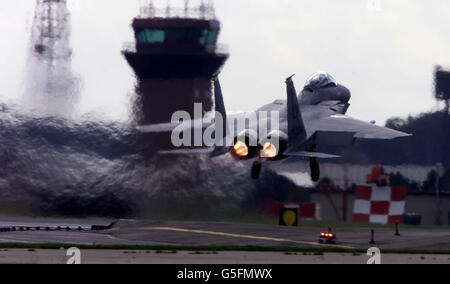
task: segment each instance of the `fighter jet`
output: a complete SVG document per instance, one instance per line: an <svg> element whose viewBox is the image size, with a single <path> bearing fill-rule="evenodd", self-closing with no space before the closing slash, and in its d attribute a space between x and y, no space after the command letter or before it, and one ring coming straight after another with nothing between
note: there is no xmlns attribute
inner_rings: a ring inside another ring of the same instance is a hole
<svg viewBox="0 0 450 284"><path fill-rule="evenodd" d="M217 119L209 123L201 123L199 127L197 122L185 122L143 126L138 127L138 130L144 133L157 133L178 130L199 128L205 129L213 127L216 131L216 144L210 152L213 157L229 153L237 160L245 160L254 159L251 173L252 179L259 179L263 164L295 157L302 157L310 160L311 179L315 182L320 179L320 170L318 159L340 158L332 154L317 152L318 148L323 145L331 145L344 146L353 145L357 139L379 139L388 140L411 135L384 127L378 126L373 122L367 122L345 115L350 105L349 103L351 96L349 89L339 83L329 74L325 72L316 72L308 80L298 96L293 81L293 75L286 79L287 100L278 100L259 108L256 112L256 119L243 124L245 129L236 129L238 119L246 118L246 114L236 114L228 116L226 112L220 83L218 79L214 79L216 117L219 116L224 119ZM276 122L272 115L260 116L261 113L277 113ZM262 125L267 126L267 131L260 131ZM226 133L222 136L217 135L221 131Z"/></svg>

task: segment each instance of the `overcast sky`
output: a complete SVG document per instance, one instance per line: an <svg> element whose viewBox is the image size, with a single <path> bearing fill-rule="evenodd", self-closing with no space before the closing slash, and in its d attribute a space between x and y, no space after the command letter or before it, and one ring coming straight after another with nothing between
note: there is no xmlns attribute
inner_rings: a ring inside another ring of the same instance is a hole
<svg viewBox="0 0 450 284"><path fill-rule="evenodd" d="M432 97L432 74L434 64L450 64L450 4L445 0L381 0L379 5L368 5L368 0L345 0L341 1L323 0L215 0L218 17L224 27L219 41L229 46L231 56L222 73L222 80L226 105L230 111L251 110L267 102L285 98L284 78L296 72L295 82L300 90L309 74L319 70L328 71L342 84L350 88L352 97L349 115L366 120L375 120L381 125L388 117L420 113L437 107ZM135 83L133 73L120 52L124 42L132 40L131 19L138 14L139 0L79 0L72 13L73 71L83 79L83 90L77 106L81 113L92 112L103 112L113 119L124 119L129 111L129 94L133 92ZM29 34L34 7L34 0L0 0L0 97L7 100L20 101L24 74ZM182 5L183 1L171 1ZM166 3L162 0L156 3Z"/></svg>

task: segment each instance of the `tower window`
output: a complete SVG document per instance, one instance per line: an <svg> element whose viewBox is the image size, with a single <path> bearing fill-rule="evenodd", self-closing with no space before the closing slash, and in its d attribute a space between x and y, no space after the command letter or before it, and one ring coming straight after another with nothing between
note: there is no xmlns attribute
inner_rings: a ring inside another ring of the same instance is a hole
<svg viewBox="0 0 450 284"><path fill-rule="evenodd" d="M200 44L203 45L214 45L216 44L219 32L219 30L217 29L213 29L209 30L207 29L203 29L201 35L200 40Z"/></svg>
<svg viewBox="0 0 450 284"><path fill-rule="evenodd" d="M140 31L137 36L137 41L140 43L164 43L165 41L165 31L160 29L146 29L141 31Z"/></svg>
<svg viewBox="0 0 450 284"><path fill-rule="evenodd" d="M219 29L193 29L171 28L169 29L144 29L138 32L136 38L139 43L181 43L190 44L211 45L215 45L217 41L219 33Z"/></svg>

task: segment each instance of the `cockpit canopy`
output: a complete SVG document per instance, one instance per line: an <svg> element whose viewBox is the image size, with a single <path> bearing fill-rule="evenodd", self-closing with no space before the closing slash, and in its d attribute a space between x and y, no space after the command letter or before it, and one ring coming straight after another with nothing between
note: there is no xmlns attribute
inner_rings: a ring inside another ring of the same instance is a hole
<svg viewBox="0 0 450 284"><path fill-rule="evenodd" d="M314 91L323 88L332 87L336 87L337 83L335 79L330 74L326 72L321 71L315 73L308 78L305 84L305 85L304 89L311 90L309 91Z"/></svg>
<svg viewBox="0 0 450 284"><path fill-rule="evenodd" d="M341 84L337 84L333 76L326 72L316 72L307 79L305 86L300 95L299 101L301 105L317 105L326 102L331 102L335 104L337 102L344 107L340 112L343 113L347 110L349 101L351 97L350 90Z"/></svg>

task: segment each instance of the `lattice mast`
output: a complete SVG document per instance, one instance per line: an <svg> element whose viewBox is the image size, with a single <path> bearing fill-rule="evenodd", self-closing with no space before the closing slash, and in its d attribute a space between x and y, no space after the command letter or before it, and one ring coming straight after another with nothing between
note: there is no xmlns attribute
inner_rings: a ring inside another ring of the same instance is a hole
<svg viewBox="0 0 450 284"><path fill-rule="evenodd" d="M36 0L35 12L31 32L29 51L29 59L27 67L26 95L33 109L40 109L50 113L58 113L58 108L63 112L67 112L72 106L77 95L77 88L78 78L72 73L71 68L72 50L70 44L71 27L70 24L70 13L67 6L67 0Z"/></svg>
<svg viewBox="0 0 450 284"><path fill-rule="evenodd" d="M64 62L70 61L72 52L71 50L69 41L70 37L70 14L67 8L66 0L37 0L36 5L31 38L31 44L35 56L53 65Z"/></svg>

